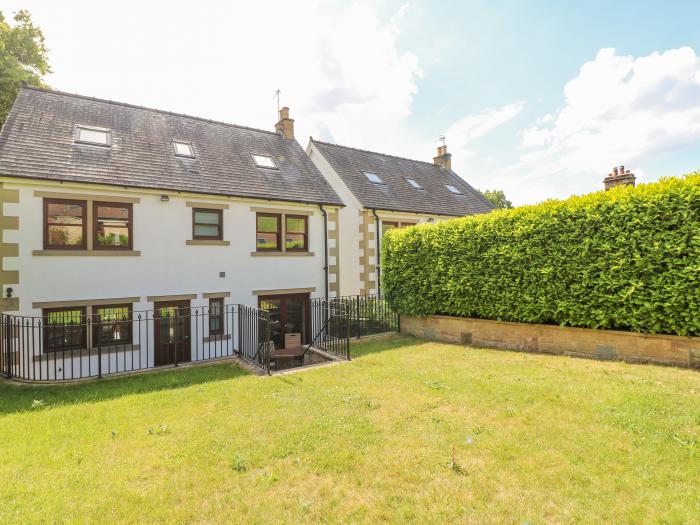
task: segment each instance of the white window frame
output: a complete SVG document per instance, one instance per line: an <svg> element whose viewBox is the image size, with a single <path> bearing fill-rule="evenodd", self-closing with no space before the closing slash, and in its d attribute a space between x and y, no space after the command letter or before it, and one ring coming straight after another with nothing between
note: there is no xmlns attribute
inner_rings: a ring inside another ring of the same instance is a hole
<svg viewBox="0 0 700 525"><path fill-rule="evenodd" d="M424 190L424 189L416 180L409 177L405 177L405 180L410 184L413 189L420 190Z"/></svg>
<svg viewBox="0 0 700 525"><path fill-rule="evenodd" d="M362 171L363 175L364 174L368 181L374 184L385 184L384 182L379 175L373 172L367 171ZM372 177L376 177L377 180L372 180Z"/></svg>
<svg viewBox="0 0 700 525"><path fill-rule="evenodd" d="M279 169L272 155L260 153L250 153L251 157L256 166L257 167L265 169L271 169L275 170ZM269 159L273 166L264 165L259 163L257 158L265 158Z"/></svg>
<svg viewBox="0 0 700 525"><path fill-rule="evenodd" d="M111 129L92 126L86 125L76 125L75 130L75 135L74 139L75 143L82 144L94 145L104 147L111 147L112 140L111 139ZM81 139L81 130L84 130L104 133L106 136L106 142L98 142L87 140Z"/></svg>
<svg viewBox="0 0 700 525"><path fill-rule="evenodd" d="M172 146L174 154L179 157L190 158L195 158L194 150L191 142L182 140L172 139ZM189 146L188 147L190 151L190 154L180 153L177 149L177 144Z"/></svg>
<svg viewBox="0 0 700 525"><path fill-rule="evenodd" d="M463 192L462 192L457 188L456 187L451 185L445 184L445 186L448 190L451 193L457 195L463 195Z"/></svg>

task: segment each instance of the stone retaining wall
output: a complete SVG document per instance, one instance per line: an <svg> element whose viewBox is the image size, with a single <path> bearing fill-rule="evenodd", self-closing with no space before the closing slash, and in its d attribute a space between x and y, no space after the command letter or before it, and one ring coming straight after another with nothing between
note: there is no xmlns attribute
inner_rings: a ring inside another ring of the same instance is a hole
<svg viewBox="0 0 700 525"><path fill-rule="evenodd" d="M654 363L696 368L700 368L700 338L668 335L656 335L609 330L599 330L548 325L506 322L446 316L415 317L402 315L400 320L401 332L426 339L474 346L566 355L599 359Z"/></svg>

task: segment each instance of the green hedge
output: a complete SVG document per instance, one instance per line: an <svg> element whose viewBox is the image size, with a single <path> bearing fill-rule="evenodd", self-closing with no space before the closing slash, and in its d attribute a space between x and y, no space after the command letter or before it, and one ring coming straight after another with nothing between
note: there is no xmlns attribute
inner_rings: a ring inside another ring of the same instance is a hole
<svg viewBox="0 0 700 525"><path fill-rule="evenodd" d="M390 231L382 241L382 288L390 304L401 313L415 315L441 314L499 320L700 336L700 172L680 178L664 179L657 183L628 187L482 215Z"/></svg>

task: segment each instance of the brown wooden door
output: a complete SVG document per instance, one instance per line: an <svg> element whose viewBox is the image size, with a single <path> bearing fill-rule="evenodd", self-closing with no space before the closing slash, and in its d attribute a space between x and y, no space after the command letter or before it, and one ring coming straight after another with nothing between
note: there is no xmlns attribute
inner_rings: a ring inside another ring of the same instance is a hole
<svg viewBox="0 0 700 525"><path fill-rule="evenodd" d="M167 365L191 360L190 326L191 322L189 301L177 301L175 302L161 302L155 303L154 322L154 339L155 345L154 360L155 366Z"/></svg>
<svg viewBox="0 0 700 525"><path fill-rule="evenodd" d="M259 296L259 308L269 311L270 315L270 329L271 337L276 349L285 348L285 334L301 333L301 339L304 344L308 342L310 322L309 309L309 294L289 294L283 295Z"/></svg>

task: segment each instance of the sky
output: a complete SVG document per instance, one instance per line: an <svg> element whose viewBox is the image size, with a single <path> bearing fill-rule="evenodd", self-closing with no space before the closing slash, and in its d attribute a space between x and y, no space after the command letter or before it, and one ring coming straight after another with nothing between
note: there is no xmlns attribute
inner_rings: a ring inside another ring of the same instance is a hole
<svg viewBox="0 0 700 525"><path fill-rule="evenodd" d="M309 137L431 162L443 135L456 172L478 189L502 189L515 205L601 190L603 178L618 164L636 173L639 183L700 170L700 2L668 1L464 1L393 0L341 2L307 0L295 2L134 1L104 2L69 0L4 0L0 8L6 16L19 9L28 9L46 37L53 72L44 80L56 89L271 130L277 119L276 89L281 90L281 104L290 107L297 139L305 148Z"/></svg>

